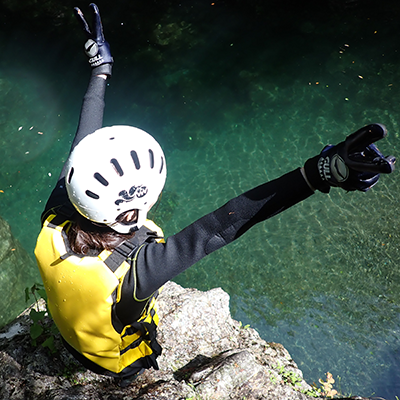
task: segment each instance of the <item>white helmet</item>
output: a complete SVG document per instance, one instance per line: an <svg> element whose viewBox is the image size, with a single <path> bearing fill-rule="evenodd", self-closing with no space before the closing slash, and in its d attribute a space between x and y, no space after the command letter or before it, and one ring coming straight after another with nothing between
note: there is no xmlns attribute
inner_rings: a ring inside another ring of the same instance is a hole
<svg viewBox="0 0 400 400"><path fill-rule="evenodd" d="M74 149L67 160L66 185L69 198L80 214L92 221L106 225L120 233L128 233L138 229L145 223L148 211L157 200L164 186L166 178L166 165L164 153L156 140L143 130L129 126L113 126L100 129L82 139ZM138 210L137 220L131 224L118 222L117 217L123 213L134 209Z"/></svg>

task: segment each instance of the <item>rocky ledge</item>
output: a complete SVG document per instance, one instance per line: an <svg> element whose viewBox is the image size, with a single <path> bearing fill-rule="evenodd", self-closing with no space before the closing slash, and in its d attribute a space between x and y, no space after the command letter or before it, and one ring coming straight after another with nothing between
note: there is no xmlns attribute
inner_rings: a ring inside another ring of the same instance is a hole
<svg viewBox="0 0 400 400"><path fill-rule="evenodd" d="M163 353L159 360L160 371L148 370L128 386L123 388L112 378L96 375L83 369L64 349L60 340L56 336L54 353L41 345L33 346L31 341L29 309L0 331L0 398L12 400L43 400L47 399L62 400L94 399L111 400L117 399L134 400L163 400L240 399L303 400L323 396L303 380L302 374L286 349L280 344L267 342L261 339L256 331L232 319L229 310L229 296L219 288L203 293L195 289L185 289L170 281L159 298L159 341L163 348ZM45 318L41 323L50 324L50 320ZM39 307L45 307L43 300Z"/></svg>

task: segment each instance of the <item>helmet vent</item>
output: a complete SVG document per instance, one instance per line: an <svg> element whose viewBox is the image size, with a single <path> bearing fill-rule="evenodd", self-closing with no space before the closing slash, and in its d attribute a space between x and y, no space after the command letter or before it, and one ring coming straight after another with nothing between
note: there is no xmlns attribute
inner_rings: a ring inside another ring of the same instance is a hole
<svg viewBox="0 0 400 400"><path fill-rule="evenodd" d="M91 190L86 190L85 192L87 196L94 199L98 199L100 198L98 194L97 196L97 194L90 191Z"/></svg>
<svg viewBox="0 0 400 400"><path fill-rule="evenodd" d="M164 166L164 159L165 158L161 157L161 165L159 173L161 174L163 170Z"/></svg>
<svg viewBox="0 0 400 400"><path fill-rule="evenodd" d="M136 169L140 169L140 164L137 153L134 150L130 152L132 158L135 165Z"/></svg>
<svg viewBox="0 0 400 400"><path fill-rule="evenodd" d="M109 185L109 182L100 174L96 172L94 175L94 178L102 184L102 185L107 186Z"/></svg>
<svg viewBox="0 0 400 400"><path fill-rule="evenodd" d="M123 176L124 173L120 165L117 160L113 158L113 159L110 160L110 161L113 166L115 170L119 176Z"/></svg>
<svg viewBox="0 0 400 400"><path fill-rule="evenodd" d="M69 172L67 180L67 181L70 185L70 181L71 182L74 171L74 168L72 167Z"/></svg>
<svg viewBox="0 0 400 400"><path fill-rule="evenodd" d="M152 150L150 149L149 149L150 165L150 166L153 170L154 166L154 154Z"/></svg>

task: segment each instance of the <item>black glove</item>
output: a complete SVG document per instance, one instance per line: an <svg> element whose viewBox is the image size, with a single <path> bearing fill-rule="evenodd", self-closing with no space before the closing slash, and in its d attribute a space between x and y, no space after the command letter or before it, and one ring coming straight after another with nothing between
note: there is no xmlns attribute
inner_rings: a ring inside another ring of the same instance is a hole
<svg viewBox="0 0 400 400"><path fill-rule="evenodd" d="M335 146L331 145L326 146L322 151L320 155L310 159L305 163L304 170L306 177L313 188L325 193L329 192L331 186L336 187L340 187L345 190L350 191L358 190L365 192L374 186L378 181L381 173L390 173L394 171L395 157L391 156L384 157L383 155L373 143L387 136L386 126L379 124L372 124L362 128L350 135L342 142Z"/></svg>
<svg viewBox="0 0 400 400"><path fill-rule="evenodd" d="M104 74L111 76L113 60L108 42L105 41L102 24L98 8L94 3L90 3L93 13L93 30L91 30L83 15L82 11L75 6L74 11L75 15L80 22L88 39L85 45L85 52L89 59L91 67L96 69L95 74Z"/></svg>

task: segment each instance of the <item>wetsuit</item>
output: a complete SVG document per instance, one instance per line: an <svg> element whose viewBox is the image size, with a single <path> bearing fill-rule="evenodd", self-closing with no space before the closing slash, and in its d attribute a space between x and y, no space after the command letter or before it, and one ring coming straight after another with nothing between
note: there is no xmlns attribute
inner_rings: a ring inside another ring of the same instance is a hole
<svg viewBox="0 0 400 400"><path fill-rule="evenodd" d="M201 218L188 226L178 233L167 238L165 243L150 242L143 245L136 256L135 265L129 260L132 267L125 275L122 294L131 297L134 290L138 299L147 299L163 285L207 255L237 239L256 223L263 221L279 213L310 196L313 192L301 174L299 168L281 177L250 190L229 201L223 206ZM83 137L102 127L106 81L99 77L92 75L83 103L77 132L72 145L71 151ZM64 210L70 210L72 214L75 210L68 197L64 182L66 171L63 169L56 186L49 198L42 216L42 222L62 204ZM104 372L93 364L85 362L81 355L67 345L70 351L86 366L96 372ZM137 310L128 310L132 312Z"/></svg>

